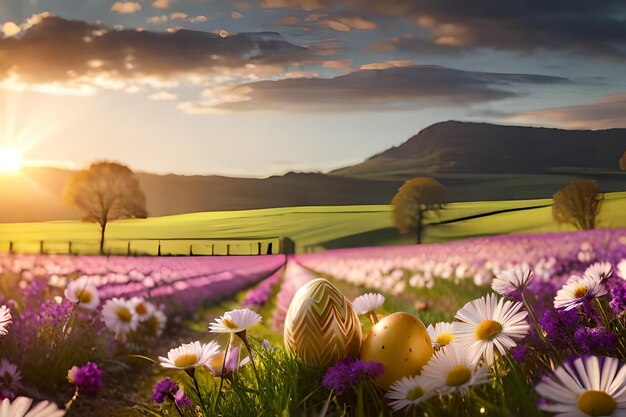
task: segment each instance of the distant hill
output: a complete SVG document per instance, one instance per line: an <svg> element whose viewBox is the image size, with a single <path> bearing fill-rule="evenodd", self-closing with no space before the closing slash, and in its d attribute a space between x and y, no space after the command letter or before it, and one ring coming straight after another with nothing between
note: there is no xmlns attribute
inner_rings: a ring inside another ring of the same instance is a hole
<svg viewBox="0 0 626 417"><path fill-rule="evenodd" d="M368 178L404 179L410 176L432 173L511 174L547 174L564 173L615 172L619 170L619 158L626 149L626 129L614 129L593 131L585 130L567 130L551 128L508 126L483 123L448 121L429 126L402 144L371 157L362 163L333 171L333 175Z"/></svg>
<svg viewBox="0 0 626 417"><path fill-rule="evenodd" d="M626 172L619 171L618 159L626 148L626 128L597 131L584 131L508 126L450 121L434 124L402 144L372 157L362 163L336 170L328 174L312 173L294 173L262 179L203 176L161 175L146 173L137 173L146 196L149 214L155 216L196 212L318 205L388 204L404 180L421 175L433 176L448 187L448 201L506 200L549 197L574 178L592 178L598 180L602 191L626 191ZM78 210L63 203L61 197L62 191L73 171L53 168L33 168L16 177L0 176L0 222L19 222L75 219L81 216Z"/></svg>
<svg viewBox="0 0 626 417"><path fill-rule="evenodd" d="M398 181L353 179L312 173L294 173L262 179L207 176L158 175L146 173L137 173L147 199L147 206L150 217L195 212L320 205L387 204L402 183ZM21 176L0 177L0 222L20 222L76 219L81 217L80 211L64 203L60 197L73 171L54 168L26 168Z"/></svg>

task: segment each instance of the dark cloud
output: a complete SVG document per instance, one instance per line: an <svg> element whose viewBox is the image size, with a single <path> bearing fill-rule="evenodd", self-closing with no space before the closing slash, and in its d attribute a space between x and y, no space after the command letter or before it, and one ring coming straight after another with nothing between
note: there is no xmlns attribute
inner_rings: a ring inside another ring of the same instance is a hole
<svg viewBox="0 0 626 417"><path fill-rule="evenodd" d="M283 66L315 60L315 54L308 49L289 43L276 32L240 33L224 37L211 33L183 30L171 33L130 30L113 30L99 25L78 21L72 21L52 16L44 19L16 36L0 40L0 81L8 78L28 84L45 83L87 83L106 84L103 79L109 80L112 85L130 80L174 82L181 79L193 80L207 76L222 75L226 76L245 75L255 76L272 75L283 72Z"/></svg>
<svg viewBox="0 0 626 417"><path fill-rule="evenodd" d="M520 85L552 84L568 82L562 78L529 74L508 74L464 71L435 66L397 66L387 63L378 67L384 69L361 70L333 78L304 78L246 83L224 92L219 96L211 95L210 100L193 103L183 103L182 109L194 113L225 111L276 110L285 111L350 111L415 109L448 105L464 105L519 96Z"/></svg>
<svg viewBox="0 0 626 417"><path fill-rule="evenodd" d="M327 10L340 8L361 16L405 18L415 23L421 29L411 38L392 39L387 46L410 52L445 53L465 51L472 48L488 48L497 50L529 52L542 49L563 52L576 52L588 55L625 59L626 55L626 3L622 0L474 0L389 0L381 1L359 0L316 0L318 8L324 5ZM312 8L311 2L302 0L287 0L273 1L265 0L275 7Z"/></svg>
<svg viewBox="0 0 626 417"><path fill-rule="evenodd" d="M626 128L626 93L620 93L609 96L587 103L576 105L543 109L517 114L509 118L511 121L520 123L547 123L567 128L590 129Z"/></svg>

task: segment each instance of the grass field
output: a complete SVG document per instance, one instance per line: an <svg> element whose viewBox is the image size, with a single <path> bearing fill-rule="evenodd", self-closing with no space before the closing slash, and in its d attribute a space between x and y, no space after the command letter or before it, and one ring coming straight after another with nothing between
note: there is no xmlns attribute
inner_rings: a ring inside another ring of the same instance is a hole
<svg viewBox="0 0 626 417"><path fill-rule="evenodd" d="M136 253L157 254L160 241L162 254L189 255L191 244L193 254L251 254L268 252L268 244L273 244L269 252L278 252L278 241L285 236L295 241L298 252L329 248L413 243L414 236L399 236L392 225L390 205L371 205L366 206L324 206L199 213L139 219L114 221L108 225L106 250L112 253ZM560 226L552 221L550 199L450 203L436 215L426 221L432 224L425 229L424 242L440 242L484 235L569 230L567 226ZM14 252L38 252L42 249L49 253L68 253L70 240L74 253L97 253L99 230L98 225L76 221L59 221L55 222L0 224L0 251L8 251L11 240ZM601 205L597 223L597 228L626 227L626 192L606 193Z"/></svg>

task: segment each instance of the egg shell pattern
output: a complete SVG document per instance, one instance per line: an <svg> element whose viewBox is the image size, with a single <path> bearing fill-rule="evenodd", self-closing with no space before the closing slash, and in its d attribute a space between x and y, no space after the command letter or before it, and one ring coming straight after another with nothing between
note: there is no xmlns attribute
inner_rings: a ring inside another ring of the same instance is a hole
<svg viewBox="0 0 626 417"><path fill-rule="evenodd" d="M358 356L362 338L361 325L357 314L350 302L343 294L326 279L318 278L303 285L296 293L289 307L285 321L284 334L284 343L286 350L296 353L307 365L317 368L324 368L347 356Z"/></svg>

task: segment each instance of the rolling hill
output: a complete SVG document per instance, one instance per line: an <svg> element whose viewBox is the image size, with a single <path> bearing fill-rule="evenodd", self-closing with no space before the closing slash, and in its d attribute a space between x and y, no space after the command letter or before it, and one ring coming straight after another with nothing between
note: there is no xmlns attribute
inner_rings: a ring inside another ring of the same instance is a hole
<svg viewBox="0 0 626 417"><path fill-rule="evenodd" d="M359 164L339 169L327 174L315 173L293 173L261 179L212 176L161 175L146 173L137 174L147 198L148 211L151 216L159 216L198 212L284 207L388 204L404 180L421 175L433 176L448 187L448 201L473 201L548 198L574 178L592 178L598 180L602 191L626 191L626 172L619 171L618 160L626 148L626 129L586 131L507 126L449 121L435 124L424 129L401 145L387 150ZM29 167L20 176L0 176L0 223L79 219L81 213L61 200L62 191L73 171L54 168Z"/></svg>

